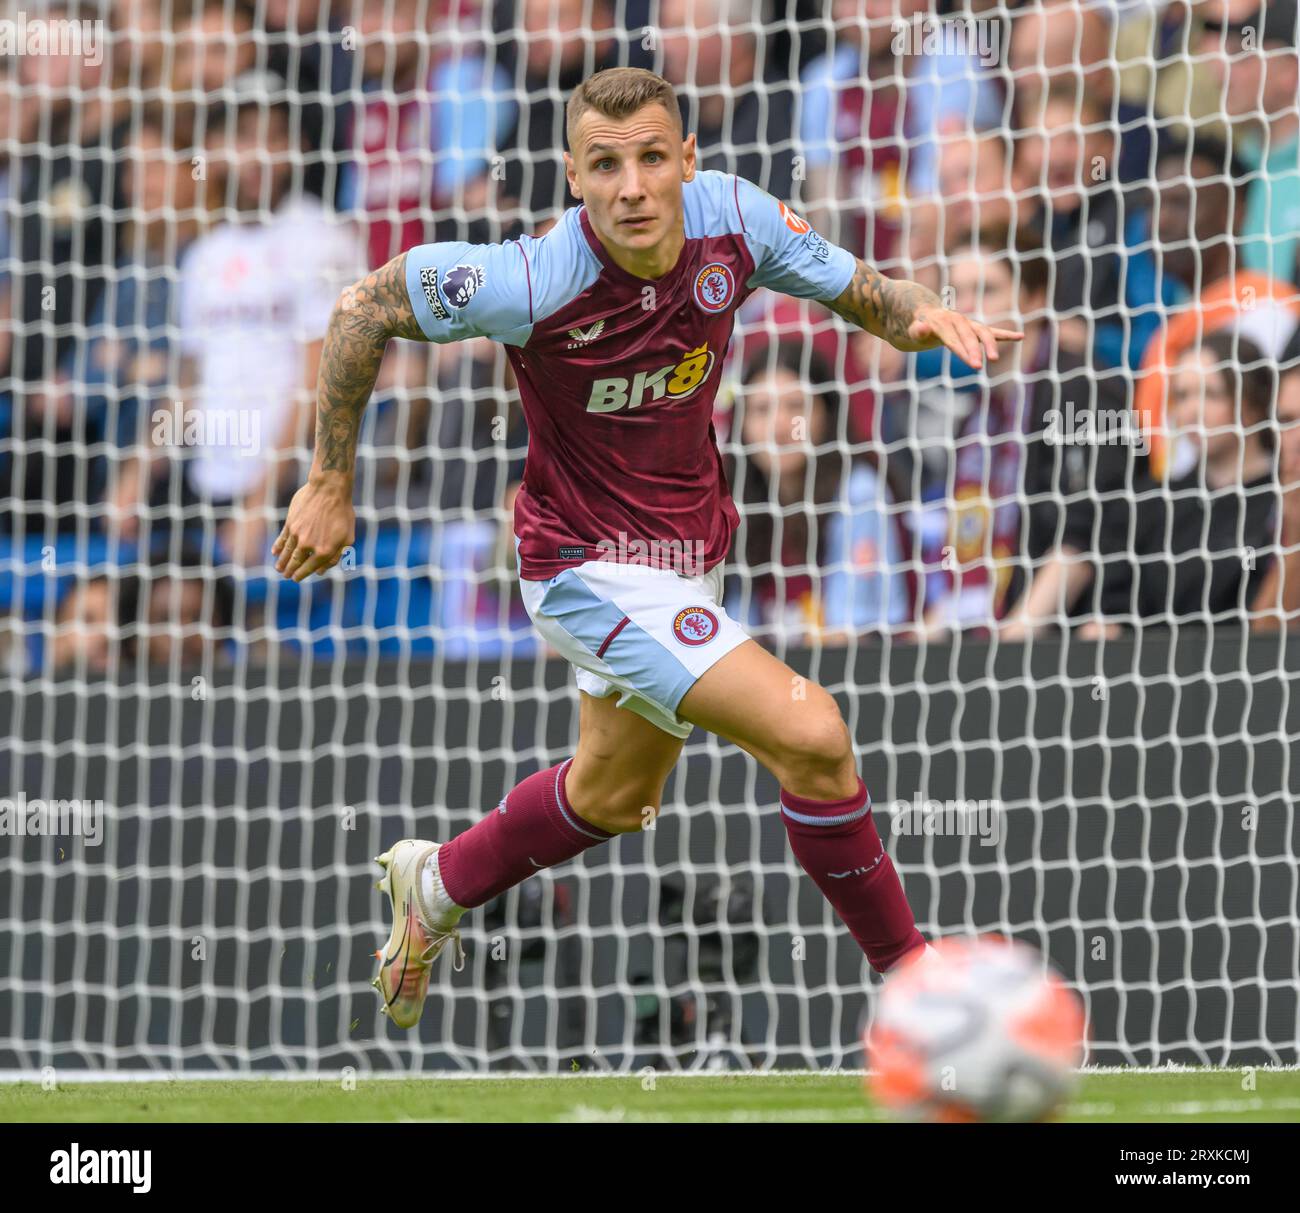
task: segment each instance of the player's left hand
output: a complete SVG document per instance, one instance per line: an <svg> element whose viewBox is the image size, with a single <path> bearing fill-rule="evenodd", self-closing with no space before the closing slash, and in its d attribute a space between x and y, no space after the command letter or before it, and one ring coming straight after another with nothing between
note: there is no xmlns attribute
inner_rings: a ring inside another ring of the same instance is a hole
<svg viewBox="0 0 1300 1213"><path fill-rule="evenodd" d="M919 350L943 345L969 366L977 368L983 366L985 355L991 361L999 360L998 342L1022 342L1023 332L988 326L949 309L928 305L917 309L907 335Z"/></svg>

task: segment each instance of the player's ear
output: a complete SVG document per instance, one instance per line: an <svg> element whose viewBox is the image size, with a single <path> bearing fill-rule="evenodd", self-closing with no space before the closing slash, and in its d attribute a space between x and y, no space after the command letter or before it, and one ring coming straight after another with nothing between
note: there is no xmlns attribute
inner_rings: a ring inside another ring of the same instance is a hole
<svg viewBox="0 0 1300 1213"><path fill-rule="evenodd" d="M570 152L563 152L566 174L570 190L575 198L580 199L582 195L580 186L577 179L575 162Z"/></svg>
<svg viewBox="0 0 1300 1213"><path fill-rule="evenodd" d="M693 132L683 139L683 181L689 181L694 178L697 166L696 145L696 136Z"/></svg>

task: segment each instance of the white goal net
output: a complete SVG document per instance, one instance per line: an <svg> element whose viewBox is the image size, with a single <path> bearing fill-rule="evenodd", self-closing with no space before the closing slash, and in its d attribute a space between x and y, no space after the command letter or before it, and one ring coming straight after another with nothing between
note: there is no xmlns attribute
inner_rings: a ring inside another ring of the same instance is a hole
<svg viewBox="0 0 1300 1213"><path fill-rule="evenodd" d="M773 779L737 749L696 732L668 784L658 822L533 879L465 918L466 969L440 961L418 1030L390 1027L369 984L387 925L372 858L407 836L445 840L466 829L524 777L574 752L578 698L571 671L533 633L516 588L510 512L529 441L517 390L500 346L392 344L365 419L357 484L358 542L338 570L299 587L275 574L268 548L310 460L318 344L339 289L416 243L539 235L573 201L563 174L564 101L583 77L608 65L651 67L675 84L703 168L738 173L790 204L798 221L894 275L921 280L959 310L1026 330L1025 347L978 371L945 354L902 354L809 304L760 290L741 308L714 421L742 521L727 567L727 609L794 669L831 689L851 725L878 824L926 936L1000 933L1033 943L1086 1001L1093 1063L1295 1064L1300 1013L1300 706L1293 695L1300 653L1287 639L1300 591L1300 346L1300 124L1294 5L1116 3L932 4L890 0L14 0L0 14L0 1070L124 1072L856 1068L878 978L788 851Z"/></svg>

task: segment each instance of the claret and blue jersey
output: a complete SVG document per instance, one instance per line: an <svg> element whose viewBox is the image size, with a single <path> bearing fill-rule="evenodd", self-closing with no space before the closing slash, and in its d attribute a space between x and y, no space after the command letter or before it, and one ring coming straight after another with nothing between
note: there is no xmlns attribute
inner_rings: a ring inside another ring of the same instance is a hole
<svg viewBox="0 0 1300 1213"><path fill-rule="evenodd" d="M724 559L737 521L711 423L720 370L739 305L759 286L802 298L834 299L848 286L857 264L854 255L823 240L803 219L755 185L731 174L703 170L683 185L685 244L676 266L660 279L638 278L615 264L596 235L585 207L572 208L548 234L489 246L452 242L419 246L407 253L407 289L423 334L436 343L483 336L503 342L516 374L530 436L524 481L514 509L522 578L541 581L634 540L702 553L706 570Z"/></svg>

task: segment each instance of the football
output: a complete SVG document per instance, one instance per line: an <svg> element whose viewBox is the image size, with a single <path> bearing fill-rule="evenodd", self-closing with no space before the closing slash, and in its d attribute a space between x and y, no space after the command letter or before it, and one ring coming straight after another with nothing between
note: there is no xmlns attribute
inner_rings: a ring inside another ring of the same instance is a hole
<svg viewBox="0 0 1300 1213"><path fill-rule="evenodd" d="M1081 1001L1031 946L989 935L973 940L944 940L887 976L865 1041L868 1065L867 1088L876 1101L903 1119L951 1121L1036 1121L1048 1118L1070 1092L1083 1056L1084 1018Z"/></svg>

